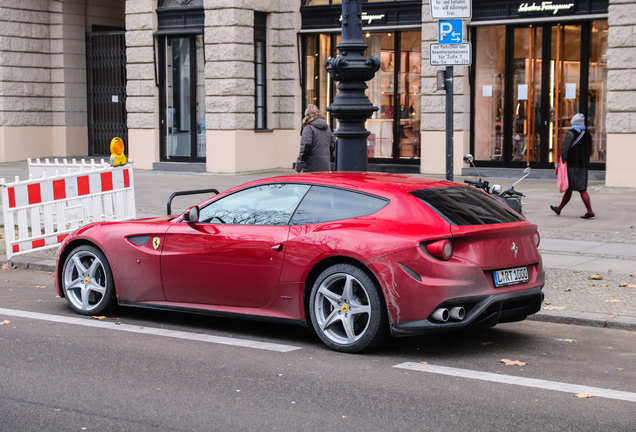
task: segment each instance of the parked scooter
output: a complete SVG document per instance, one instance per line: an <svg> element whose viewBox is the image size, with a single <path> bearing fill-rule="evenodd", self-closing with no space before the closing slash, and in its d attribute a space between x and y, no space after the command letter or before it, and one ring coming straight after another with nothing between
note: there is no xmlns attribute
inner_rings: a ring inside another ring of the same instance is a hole
<svg viewBox="0 0 636 432"><path fill-rule="evenodd" d="M498 200L504 203L520 214L522 214L522 206L521 197L526 197L522 193L515 190L514 188L519 182L527 177L530 174L531 168L527 166L524 171L524 175L512 185L509 189L502 191L501 185L494 184L491 188L488 181L482 181L481 175L473 163L475 158L470 154L466 154L463 158L464 162L471 165L476 170L479 177L478 181L465 180L464 182L482 190L491 195Z"/></svg>

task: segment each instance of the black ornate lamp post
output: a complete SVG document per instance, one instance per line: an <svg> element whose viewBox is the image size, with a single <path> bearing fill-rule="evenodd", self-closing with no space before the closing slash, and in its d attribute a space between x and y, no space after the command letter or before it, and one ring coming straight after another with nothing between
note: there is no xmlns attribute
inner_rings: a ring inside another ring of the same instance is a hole
<svg viewBox="0 0 636 432"><path fill-rule="evenodd" d="M367 47L362 38L362 0L342 0L342 39L337 47L341 56L325 61L325 68L335 81L339 82L338 86L339 94L327 109L339 122L339 129L334 133L338 140L336 171L367 171L367 139L370 133L365 129L365 122L378 108L371 103L365 92L367 88L366 81L371 80L380 67L380 60L374 57L366 58L363 54Z"/></svg>

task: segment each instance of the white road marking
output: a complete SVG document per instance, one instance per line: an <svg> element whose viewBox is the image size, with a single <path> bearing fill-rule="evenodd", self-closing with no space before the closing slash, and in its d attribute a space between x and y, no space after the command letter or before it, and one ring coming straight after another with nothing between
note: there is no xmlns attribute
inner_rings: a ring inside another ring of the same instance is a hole
<svg viewBox="0 0 636 432"><path fill-rule="evenodd" d="M392 367L397 368L439 374L450 376L488 381L498 383L516 385L576 394L581 393L588 393L592 394L596 397L608 398L632 402L636 402L636 393L627 392L552 381L520 377L463 369L409 362L406 362Z"/></svg>
<svg viewBox="0 0 636 432"><path fill-rule="evenodd" d="M287 345L263 342L193 333L149 327L144 327L126 324L116 324L112 320L106 321L92 320L85 318L79 318L62 316L17 310L7 309L0 308L0 316L5 315L61 323L121 331L182 339L250 348L280 352L289 352L303 348Z"/></svg>

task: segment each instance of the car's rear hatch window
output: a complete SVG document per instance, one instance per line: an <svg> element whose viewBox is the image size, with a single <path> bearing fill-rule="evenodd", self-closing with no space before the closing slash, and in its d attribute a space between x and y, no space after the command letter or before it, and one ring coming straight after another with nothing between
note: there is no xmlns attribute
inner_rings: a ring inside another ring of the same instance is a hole
<svg viewBox="0 0 636 432"><path fill-rule="evenodd" d="M471 187L457 187L435 188L409 192L425 203L447 221L455 225L461 226L495 224L517 222L525 220L524 218L505 205L489 195L482 191Z"/></svg>

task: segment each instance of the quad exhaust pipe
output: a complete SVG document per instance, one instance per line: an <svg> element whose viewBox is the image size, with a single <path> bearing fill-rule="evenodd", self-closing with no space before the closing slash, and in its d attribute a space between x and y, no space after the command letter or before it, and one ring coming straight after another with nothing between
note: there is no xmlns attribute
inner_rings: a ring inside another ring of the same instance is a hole
<svg viewBox="0 0 636 432"><path fill-rule="evenodd" d="M465 315L465 309L462 307L455 307L450 310L450 311L449 315L452 320L462 321L464 319Z"/></svg>
<svg viewBox="0 0 636 432"><path fill-rule="evenodd" d="M431 316L432 319L439 322L446 322L450 319L457 321L462 321L465 316L465 309L462 307L453 307L450 311L446 308L439 308L435 310Z"/></svg>

